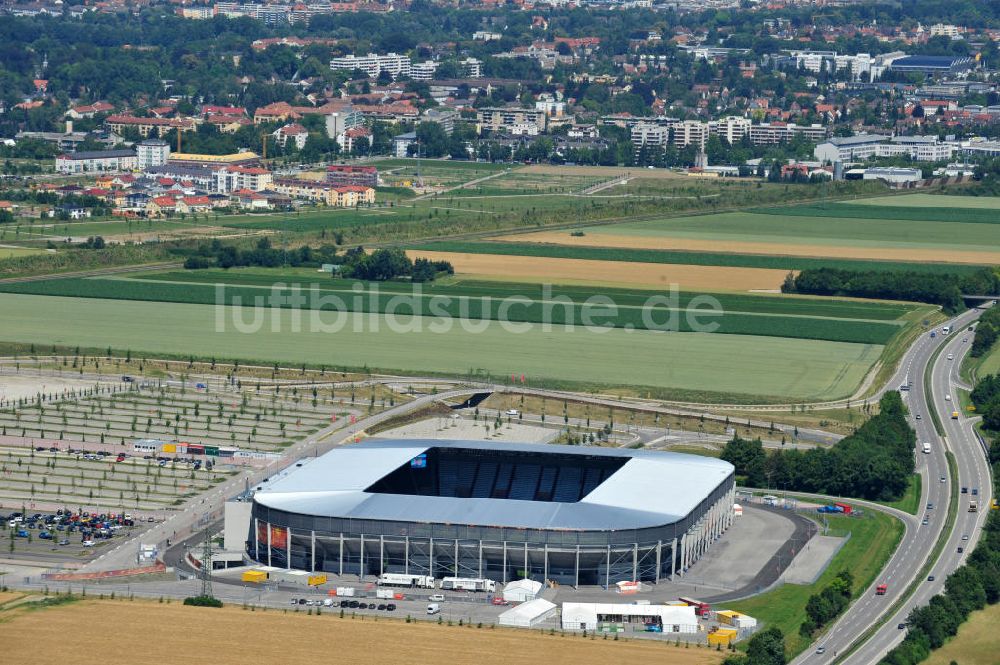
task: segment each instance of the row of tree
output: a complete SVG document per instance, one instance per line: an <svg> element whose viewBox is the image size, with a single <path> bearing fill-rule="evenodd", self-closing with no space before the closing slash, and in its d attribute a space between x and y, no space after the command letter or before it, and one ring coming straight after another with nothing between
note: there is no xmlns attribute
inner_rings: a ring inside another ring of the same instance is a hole
<svg viewBox="0 0 1000 665"><path fill-rule="evenodd" d="M861 498L872 500L895 500L902 496L914 471L915 434L906 421L904 405L898 392L888 392L881 398L879 413L872 417L854 432L830 448L815 448L805 451L797 450L766 452L759 439L749 440L736 436L724 447L721 457L735 466L742 483L754 487L765 487Z"/></svg>
<svg viewBox="0 0 1000 665"><path fill-rule="evenodd" d="M361 246L347 251L344 256L340 273L343 277L371 281L386 281L408 277L412 282L424 282L433 281L441 273L454 274L454 267L448 261L431 261L424 258L410 259L403 250L397 248L379 249L368 255Z"/></svg>
<svg viewBox="0 0 1000 665"><path fill-rule="evenodd" d="M951 637L957 634L959 628L972 612L1000 602L1000 512L991 510L978 544L963 566L954 571L946 580L944 593L934 596L927 605L913 609L908 618L908 632L902 643L893 649L880 661L880 665L916 665L929 657L932 650L939 648ZM997 482L1000 472L1000 442L994 441L990 450L990 461L993 467L994 494L1000 486Z"/></svg>
<svg viewBox="0 0 1000 665"><path fill-rule="evenodd" d="M1000 286L1000 279L994 271L987 268L967 273L926 273L902 271L861 271L830 268L803 269L797 276L790 274L782 286L782 292L817 295L840 296L913 301L939 305L948 313L960 312L964 307L962 294L996 293Z"/></svg>
<svg viewBox="0 0 1000 665"><path fill-rule="evenodd" d="M976 330L970 352L971 357L981 357L985 355L992 349L1000 335L1000 308L994 307L986 311L980 318L976 326Z"/></svg>
<svg viewBox="0 0 1000 665"><path fill-rule="evenodd" d="M988 375L979 381L971 393L970 398L975 406L977 411L982 417L982 425L984 429L1000 433L1000 375Z"/></svg>
<svg viewBox="0 0 1000 665"><path fill-rule="evenodd" d="M221 243L218 239L202 244L185 260L184 267L188 269L205 269L215 267L226 269L237 267L280 267L284 266L301 267L314 267L326 263L334 263L338 260L336 246L326 245L314 249L306 245L293 249L279 249L272 247L270 240L265 237L260 239L252 249L243 250L234 245Z"/></svg>
<svg viewBox="0 0 1000 665"><path fill-rule="evenodd" d="M847 607L851 599L854 579L852 573L846 569L840 571L831 583L819 592L810 596L807 602L806 609L807 619L800 625L800 633L804 636L809 637L817 630L825 626L841 614Z"/></svg>

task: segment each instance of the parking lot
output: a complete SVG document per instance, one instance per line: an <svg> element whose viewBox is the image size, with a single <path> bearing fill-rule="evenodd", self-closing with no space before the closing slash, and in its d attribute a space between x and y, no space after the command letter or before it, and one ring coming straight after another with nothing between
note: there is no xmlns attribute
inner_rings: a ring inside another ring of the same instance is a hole
<svg viewBox="0 0 1000 665"><path fill-rule="evenodd" d="M0 523L4 527L0 537L0 551L8 558L42 561L78 561L82 563L123 541L149 524L153 517L142 517L128 513L93 513L68 509L60 509L50 512L15 511L0 513Z"/></svg>

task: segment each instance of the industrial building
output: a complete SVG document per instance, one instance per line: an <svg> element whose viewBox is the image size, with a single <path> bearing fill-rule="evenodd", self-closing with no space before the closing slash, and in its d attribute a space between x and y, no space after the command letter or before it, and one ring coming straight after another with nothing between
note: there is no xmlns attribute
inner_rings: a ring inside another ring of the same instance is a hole
<svg viewBox="0 0 1000 665"><path fill-rule="evenodd" d="M716 459L675 453L586 447L465 441L410 440L373 440L336 449L313 460L303 460L253 489L246 550L251 559L265 565L362 577L393 573L484 578L503 582L523 578L556 581L563 584L610 586L619 581L652 581L683 574L731 524L734 499L734 466Z"/></svg>

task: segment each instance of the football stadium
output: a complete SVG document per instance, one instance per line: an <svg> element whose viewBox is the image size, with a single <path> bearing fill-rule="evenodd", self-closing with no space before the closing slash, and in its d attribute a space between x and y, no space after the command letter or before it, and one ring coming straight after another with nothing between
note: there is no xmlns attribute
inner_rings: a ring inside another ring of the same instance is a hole
<svg viewBox="0 0 1000 665"><path fill-rule="evenodd" d="M461 441L376 439L336 449L315 459L299 462L254 488L247 554L259 564L341 575L375 576L387 573L484 578L505 582L526 577L574 585L606 585L621 581L656 581L682 574L730 526L735 495L734 466L718 459L676 453L574 446Z"/></svg>

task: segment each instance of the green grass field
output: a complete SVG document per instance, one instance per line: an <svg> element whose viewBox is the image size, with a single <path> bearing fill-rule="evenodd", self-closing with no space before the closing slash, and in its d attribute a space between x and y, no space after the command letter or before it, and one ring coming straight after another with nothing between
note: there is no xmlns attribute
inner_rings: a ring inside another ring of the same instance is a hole
<svg viewBox="0 0 1000 665"><path fill-rule="evenodd" d="M40 222L28 225L19 225L19 232L9 226L0 230L0 238L10 239L17 237L24 239L31 238L52 238L61 239L66 237L113 236L167 232L171 233L215 225L215 218L200 217L183 220L134 220L130 221L119 219L100 221L56 222L52 223Z"/></svg>
<svg viewBox="0 0 1000 665"><path fill-rule="evenodd" d="M900 221L875 218L819 218L810 216L776 215L739 212L665 219L661 220L590 227L585 232L623 236L635 236L638 243L643 238L683 238L737 242L768 242L792 245L816 245L926 249L985 250L1000 249L1000 235L992 225L975 223L919 221Z"/></svg>
<svg viewBox="0 0 1000 665"><path fill-rule="evenodd" d="M923 208L928 207L975 209L987 209L1000 211L1000 197L983 197L952 195L943 195L919 193L905 195L877 197L856 200L852 202L859 205L882 206L899 206Z"/></svg>
<svg viewBox="0 0 1000 665"><path fill-rule="evenodd" d="M844 202L819 202L805 205L786 207L756 208L750 212L783 216L800 216L842 218L877 218L902 222L918 221L976 223L985 224L1000 224L1000 215L996 209L984 208L939 207L893 206L889 205L875 206Z"/></svg>
<svg viewBox="0 0 1000 665"><path fill-rule="evenodd" d="M727 604L727 608L746 613L758 619L766 627L777 626L785 635L786 651L790 658L802 652L811 641L799 634L799 628L805 617L805 607L810 595L817 593L830 583L839 571L846 568L854 575L854 596L859 596L876 577L895 549L903 534L903 525L899 520L878 511L867 511L866 517L860 519L844 516L827 516L830 528L840 531L851 531L851 539L845 543L816 582L811 585L785 584L774 590L748 599Z"/></svg>
<svg viewBox="0 0 1000 665"><path fill-rule="evenodd" d="M35 254L40 254L45 252L45 250L30 248L4 246L0 246L0 259L27 256Z"/></svg>
<svg viewBox="0 0 1000 665"><path fill-rule="evenodd" d="M826 267L850 270L904 271L946 273L972 272L981 267L965 264L925 263L832 258L834 259L771 255L723 253L632 248L594 247L532 243L473 241L440 241L417 243L407 247L432 251L504 255L633 262L795 270ZM616 227L605 227L613 232Z"/></svg>
<svg viewBox="0 0 1000 665"><path fill-rule="evenodd" d="M386 313L390 308L401 314L434 315L438 312L464 318L578 325L588 324L587 315L597 310L583 303L598 296L615 305L616 313L599 321L620 328L642 330L653 329L668 316L667 312L693 311L700 294L679 294L675 302L661 302L651 314L645 309L654 293L641 294L626 291L600 292L579 288L558 288L547 294L539 287L520 289L515 285L474 282L447 285L420 285L417 290L407 283L369 285L351 280L318 279L316 273L294 276L280 270L271 274L208 272L205 276L196 271L153 275L154 281L127 278L35 281L22 284L0 285L0 291L12 293L214 305L217 297L216 285L226 284L229 297L238 296L246 303L271 294L274 288L287 295L291 286L339 298L346 310ZM836 301L826 309L821 301L788 299L789 304L801 307L783 307L785 298L717 297L720 315L700 319L715 322L713 333L809 339L884 345L903 329L904 323L893 320L868 320L856 317L838 318ZM844 313L862 315L869 311L879 318L896 313L892 308L844 308ZM682 316L674 330L690 332L698 327ZM358 299L355 289L378 290L377 294ZM519 297L518 305L504 308L503 299ZM245 277L243 284L233 277ZM564 299L569 305L556 304Z"/></svg>
<svg viewBox="0 0 1000 665"><path fill-rule="evenodd" d="M948 665L953 662L962 665L996 665L998 657L996 626L1000 621L1000 603L972 613L967 621L961 625L957 635L936 651L932 651L930 657L925 661L926 665Z"/></svg>
<svg viewBox="0 0 1000 665"><path fill-rule="evenodd" d="M644 387L680 396L713 395L715 399L772 397L799 400L831 399L852 394L883 349L877 345L738 335L610 330L601 333L558 326L547 332L537 325L517 334L496 322L470 321L480 332L467 332L460 323L444 318L397 316L393 328L389 317L349 313L252 310L197 305L0 294L0 306L5 315L2 336L5 341L124 348L139 352L204 356L272 362L325 364L331 366L459 375L472 372L500 377L524 373L530 381L546 380L584 385ZM248 332L232 319L241 314L245 322L260 321Z"/></svg>

